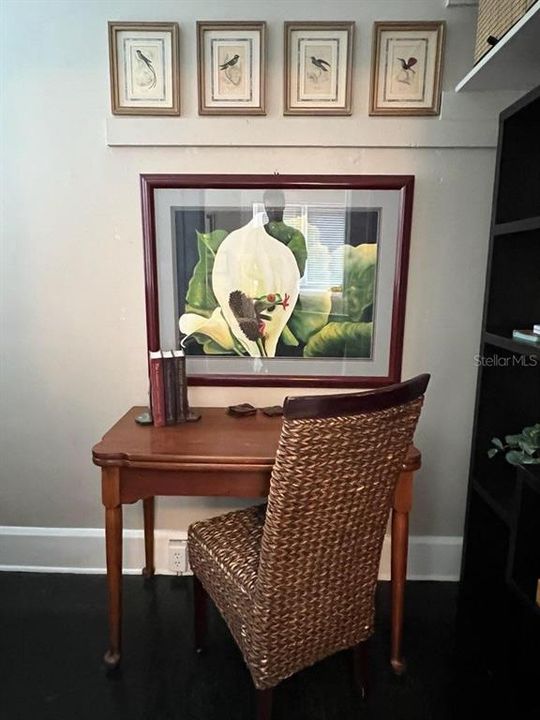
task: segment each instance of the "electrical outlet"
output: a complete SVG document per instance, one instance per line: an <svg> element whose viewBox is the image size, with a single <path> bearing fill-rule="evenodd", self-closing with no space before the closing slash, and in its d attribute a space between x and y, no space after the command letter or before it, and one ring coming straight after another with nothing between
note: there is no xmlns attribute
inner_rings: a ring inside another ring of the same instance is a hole
<svg viewBox="0 0 540 720"><path fill-rule="evenodd" d="M182 574L186 573L188 565L187 556L187 541L179 539L170 539L168 546L168 565L171 572L178 574Z"/></svg>

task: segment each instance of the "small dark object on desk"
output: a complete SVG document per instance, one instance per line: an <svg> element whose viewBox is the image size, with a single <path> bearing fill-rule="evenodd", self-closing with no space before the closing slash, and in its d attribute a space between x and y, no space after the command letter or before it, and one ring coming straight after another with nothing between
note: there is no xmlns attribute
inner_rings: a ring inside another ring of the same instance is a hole
<svg viewBox="0 0 540 720"><path fill-rule="evenodd" d="M152 425L153 423L153 418L150 412L147 410L139 415L135 418L135 422L141 425Z"/></svg>
<svg viewBox="0 0 540 720"><path fill-rule="evenodd" d="M255 407L248 403L245 403L233 406L227 407L227 413L231 415L240 417L245 416L250 416L256 414L257 410Z"/></svg>
<svg viewBox="0 0 540 720"><path fill-rule="evenodd" d="M263 414L269 417L282 416L283 414L283 407L279 405L271 406L270 407L260 408Z"/></svg>

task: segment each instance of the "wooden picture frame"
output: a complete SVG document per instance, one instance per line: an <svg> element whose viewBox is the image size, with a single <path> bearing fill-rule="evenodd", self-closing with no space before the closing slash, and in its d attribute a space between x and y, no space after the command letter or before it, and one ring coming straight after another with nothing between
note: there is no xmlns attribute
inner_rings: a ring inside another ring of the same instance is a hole
<svg viewBox="0 0 540 720"><path fill-rule="evenodd" d="M396 21L388 22L374 22L372 48L372 59L369 115L392 116L436 116L440 113L445 25L444 21L408 22Z"/></svg>
<svg viewBox="0 0 540 720"><path fill-rule="evenodd" d="M186 351L188 374L192 385L298 386L307 387L373 387L400 381L414 176L190 175L141 175L148 350L182 348Z"/></svg>
<svg viewBox="0 0 540 720"><path fill-rule="evenodd" d="M108 25L111 98L111 112L115 115L180 115L179 51L179 27L177 23L153 22L130 22L110 21Z"/></svg>
<svg viewBox="0 0 540 720"><path fill-rule="evenodd" d="M351 21L336 22L316 21L286 22L284 26L284 115L332 116L352 114L352 65L355 23Z"/></svg>
<svg viewBox="0 0 540 720"><path fill-rule="evenodd" d="M265 115L266 45L266 23L262 21L197 21L197 66L199 115Z"/></svg>

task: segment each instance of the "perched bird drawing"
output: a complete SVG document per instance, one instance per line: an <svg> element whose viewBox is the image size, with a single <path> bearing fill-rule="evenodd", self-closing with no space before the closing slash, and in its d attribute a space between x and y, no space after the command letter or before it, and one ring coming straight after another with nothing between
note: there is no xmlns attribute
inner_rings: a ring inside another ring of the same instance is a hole
<svg viewBox="0 0 540 720"><path fill-rule="evenodd" d="M236 65L239 59L239 55L235 54L232 58L221 65L220 66L220 70L225 70Z"/></svg>
<svg viewBox="0 0 540 720"><path fill-rule="evenodd" d="M328 72L328 68L332 67L331 66L328 62L320 58L316 58L315 56L311 56L311 63L315 66L321 70L325 72ZM326 65L327 67L324 66Z"/></svg>
<svg viewBox="0 0 540 720"><path fill-rule="evenodd" d="M146 67L151 74L151 81L148 86L150 89L155 87L157 83L157 76L155 71L151 60L147 57L137 48L136 53L138 58Z"/></svg>
<svg viewBox="0 0 540 720"><path fill-rule="evenodd" d="M411 68L419 61L415 57L411 57L406 60L403 58L397 58L400 62L401 66L401 70L398 76L398 81L406 84L410 84L410 73L414 74L417 72Z"/></svg>

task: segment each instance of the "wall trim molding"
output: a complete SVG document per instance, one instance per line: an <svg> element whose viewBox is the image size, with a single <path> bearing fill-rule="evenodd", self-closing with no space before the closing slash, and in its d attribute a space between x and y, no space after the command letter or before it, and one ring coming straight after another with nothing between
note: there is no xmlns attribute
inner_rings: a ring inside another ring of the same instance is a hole
<svg viewBox="0 0 540 720"><path fill-rule="evenodd" d="M104 530L99 528L60 528L0 526L0 571L39 572L84 574L105 574L105 553ZM410 536L409 544L408 580L458 581L461 557L462 538L451 536ZM144 539L142 530L125 528L123 548L125 574L140 574L144 561ZM184 531L158 529L155 533L155 564L157 574L173 575L168 569L168 539L185 540L188 534ZM387 535L384 543L379 577L382 581L390 579L390 539Z"/></svg>

